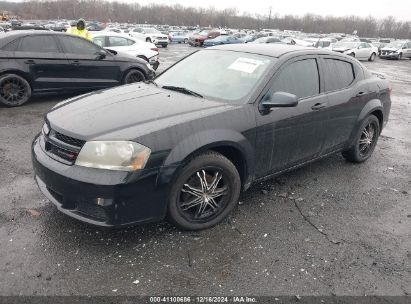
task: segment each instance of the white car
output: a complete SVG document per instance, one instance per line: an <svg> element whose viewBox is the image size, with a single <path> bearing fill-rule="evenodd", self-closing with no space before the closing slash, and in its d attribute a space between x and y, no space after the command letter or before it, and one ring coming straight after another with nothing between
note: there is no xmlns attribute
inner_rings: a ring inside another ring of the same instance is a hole
<svg viewBox="0 0 411 304"><path fill-rule="evenodd" d="M160 45L163 47L167 47L169 42L168 36L153 28L149 28L137 27L139 28L134 28L130 30L129 35L137 39L144 41L153 43L156 45Z"/></svg>
<svg viewBox="0 0 411 304"><path fill-rule="evenodd" d="M157 47L152 43L141 41L127 35L123 34L118 34L114 32L102 31L93 33L93 42L102 47L108 49L127 54L144 59L152 66L155 71L159 65L159 51Z"/></svg>
<svg viewBox="0 0 411 304"><path fill-rule="evenodd" d="M382 48L381 51L380 58L388 58L399 59L399 60L403 58L411 58L411 41L393 41Z"/></svg>
<svg viewBox="0 0 411 304"><path fill-rule="evenodd" d="M378 53L378 48L366 42L341 42L334 44L332 50L338 52L346 54L356 58L359 60L363 60L374 61Z"/></svg>

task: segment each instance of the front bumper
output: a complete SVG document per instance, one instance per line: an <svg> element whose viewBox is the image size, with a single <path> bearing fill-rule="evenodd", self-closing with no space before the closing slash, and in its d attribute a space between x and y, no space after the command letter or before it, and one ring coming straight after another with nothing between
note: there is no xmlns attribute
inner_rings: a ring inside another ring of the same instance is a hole
<svg viewBox="0 0 411 304"><path fill-rule="evenodd" d="M107 227L118 227L162 220L166 213L168 186L164 183L158 184L159 173L163 169L145 170L135 173L87 168L74 165L70 166L59 162L48 156L41 147L41 136L35 138L32 145L32 161L35 174L35 179L41 191L60 211L73 218L90 224Z"/></svg>
<svg viewBox="0 0 411 304"><path fill-rule="evenodd" d="M384 53L382 50L379 56L380 58L387 59L394 59L398 58L399 54L400 53Z"/></svg>

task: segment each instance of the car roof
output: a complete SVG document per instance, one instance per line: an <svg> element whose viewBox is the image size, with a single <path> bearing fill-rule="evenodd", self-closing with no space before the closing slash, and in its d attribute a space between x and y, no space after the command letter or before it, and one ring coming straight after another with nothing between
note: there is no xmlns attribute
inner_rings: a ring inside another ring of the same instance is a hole
<svg viewBox="0 0 411 304"><path fill-rule="evenodd" d="M38 35L68 35L65 33L57 32L46 30L17 30L15 31L6 32L0 36L0 48L20 37Z"/></svg>
<svg viewBox="0 0 411 304"><path fill-rule="evenodd" d="M322 54L326 53L331 54L335 54L334 52L319 50L315 48L311 47L306 47L294 45L282 44L254 44L249 43L245 44L237 44L218 46L212 47L207 49L234 51L243 52L274 57L278 58L284 55L289 53L314 54Z"/></svg>

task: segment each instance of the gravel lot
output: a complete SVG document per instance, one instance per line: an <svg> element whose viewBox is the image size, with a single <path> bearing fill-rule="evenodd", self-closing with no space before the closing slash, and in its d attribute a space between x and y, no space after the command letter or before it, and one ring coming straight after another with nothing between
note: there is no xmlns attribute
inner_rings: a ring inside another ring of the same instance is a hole
<svg viewBox="0 0 411 304"><path fill-rule="evenodd" d="M386 61L378 60L364 63L372 71L385 74L393 83L393 102L389 124L382 135L372 158L364 164L356 165L348 163L338 154L275 179L256 185L242 195L238 208L225 222L212 229L196 233L182 232L166 223L154 224L120 230L106 230L79 223L58 212L54 206L45 199L35 185L30 157L30 143L42 126L44 114L54 105L68 96L42 96L20 108L0 108L0 295L287 295L402 295L411 293L411 136L411 60ZM184 45L172 45L167 49L161 49L160 71L195 49Z"/></svg>

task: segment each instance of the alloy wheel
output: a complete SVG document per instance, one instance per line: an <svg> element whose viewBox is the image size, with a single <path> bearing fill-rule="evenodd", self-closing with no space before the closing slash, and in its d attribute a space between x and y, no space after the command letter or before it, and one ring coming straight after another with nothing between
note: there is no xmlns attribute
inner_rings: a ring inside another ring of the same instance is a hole
<svg viewBox="0 0 411 304"><path fill-rule="evenodd" d="M207 167L196 172L188 178L188 179L183 185L177 198L177 204L180 214L187 220L191 222L203 223L211 220L218 216L225 208L230 197L230 189L222 171L218 168L212 167Z"/></svg>
<svg viewBox="0 0 411 304"><path fill-rule="evenodd" d="M132 73L128 74L125 82L127 84L129 84L142 81L144 80L140 72L136 71Z"/></svg>
<svg viewBox="0 0 411 304"><path fill-rule="evenodd" d="M29 94L29 88L25 82L20 79L16 77L11 76L9 77L5 77L0 80L0 97L3 103L7 105L12 106L19 105L25 102Z"/></svg>
<svg viewBox="0 0 411 304"><path fill-rule="evenodd" d="M370 123L366 125L361 134L361 136L359 142L359 151L361 155L362 156L366 156L370 151L371 150L378 135L376 131L377 129L377 125L376 127L375 122L370 122Z"/></svg>

